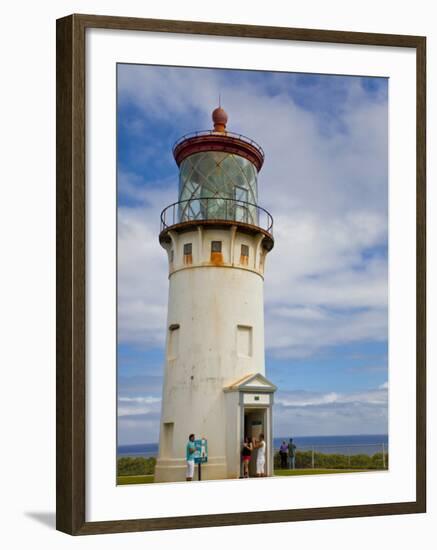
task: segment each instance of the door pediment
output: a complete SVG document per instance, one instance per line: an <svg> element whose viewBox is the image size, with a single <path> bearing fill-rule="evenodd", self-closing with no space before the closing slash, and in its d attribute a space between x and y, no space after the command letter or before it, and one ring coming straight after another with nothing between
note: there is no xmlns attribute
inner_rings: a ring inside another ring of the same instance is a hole
<svg viewBox="0 0 437 550"><path fill-rule="evenodd" d="M255 391L259 393L263 392L268 393L272 393L276 391L277 387L266 378L266 377L259 373L250 373L244 377L237 380L229 385L225 386L224 389L225 392L230 391L238 391L242 392L249 391Z"/></svg>

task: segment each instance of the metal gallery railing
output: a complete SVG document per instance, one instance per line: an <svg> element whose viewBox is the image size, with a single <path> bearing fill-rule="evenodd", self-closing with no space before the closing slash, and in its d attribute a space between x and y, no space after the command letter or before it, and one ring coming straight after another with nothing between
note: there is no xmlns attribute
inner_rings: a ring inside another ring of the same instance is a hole
<svg viewBox="0 0 437 550"><path fill-rule="evenodd" d="M223 221L221 220L243 223L258 227L272 236L273 234L273 218L269 212L263 208L253 203L220 196L206 197L194 198L176 202L166 207L161 213L161 232L174 225L185 222L192 221Z"/></svg>

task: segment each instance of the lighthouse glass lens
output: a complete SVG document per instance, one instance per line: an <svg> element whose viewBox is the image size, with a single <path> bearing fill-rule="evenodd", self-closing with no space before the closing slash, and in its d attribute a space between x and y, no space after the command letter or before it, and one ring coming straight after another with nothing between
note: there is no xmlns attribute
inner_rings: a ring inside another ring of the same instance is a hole
<svg viewBox="0 0 437 550"><path fill-rule="evenodd" d="M257 210L257 171L254 165L246 159L237 155L225 152L209 151L194 154L183 160L180 167L179 190L179 198L180 204L178 214L180 222L196 219L220 219L240 221L257 225L258 221Z"/></svg>

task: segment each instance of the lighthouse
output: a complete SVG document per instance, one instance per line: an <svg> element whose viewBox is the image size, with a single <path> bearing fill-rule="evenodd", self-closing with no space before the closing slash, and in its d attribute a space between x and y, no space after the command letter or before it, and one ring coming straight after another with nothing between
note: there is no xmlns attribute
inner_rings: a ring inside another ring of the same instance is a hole
<svg viewBox="0 0 437 550"><path fill-rule="evenodd" d="M184 480L186 468L185 452L188 436L193 433L199 438L206 438L208 445L208 461L202 465L202 479L229 479L241 477L241 450L245 436L257 438L263 433L266 443L266 475L273 475L272 416L273 397L276 388L265 376L263 289L267 254L273 247L273 218L258 202L258 175L264 163L264 151L253 140L227 130L228 116L220 106L212 113L213 129L185 135L174 144L173 155L179 170L179 200L162 210L159 240L168 255L169 287L164 370L158 458L155 469L155 482Z"/></svg>

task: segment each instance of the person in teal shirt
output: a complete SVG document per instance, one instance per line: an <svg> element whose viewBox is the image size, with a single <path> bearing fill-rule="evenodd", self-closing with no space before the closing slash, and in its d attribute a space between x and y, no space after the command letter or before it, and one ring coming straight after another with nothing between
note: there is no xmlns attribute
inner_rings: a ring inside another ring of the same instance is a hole
<svg viewBox="0 0 437 550"><path fill-rule="evenodd" d="M195 434L190 434L186 447L186 460L187 464L186 481L192 481L194 474L194 466L195 462L194 459L194 455L196 451L196 447L194 442L195 438Z"/></svg>

